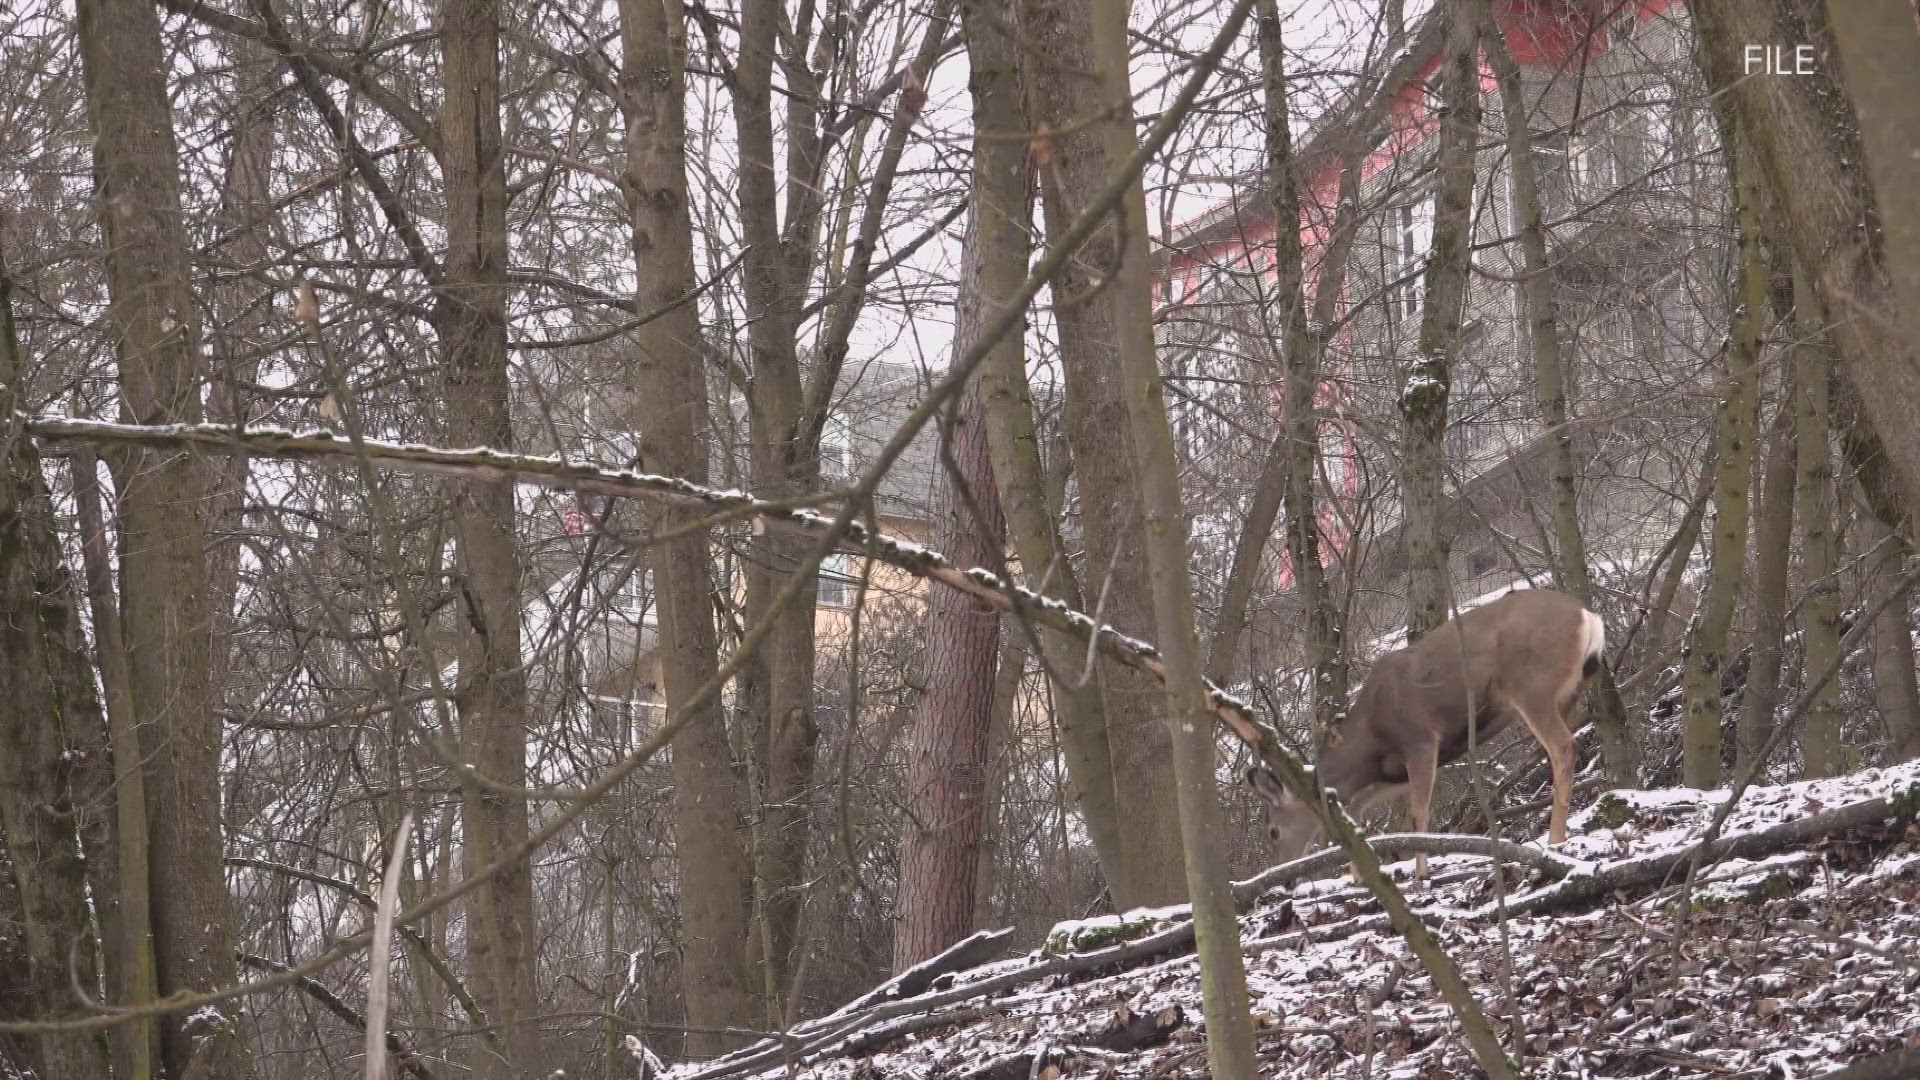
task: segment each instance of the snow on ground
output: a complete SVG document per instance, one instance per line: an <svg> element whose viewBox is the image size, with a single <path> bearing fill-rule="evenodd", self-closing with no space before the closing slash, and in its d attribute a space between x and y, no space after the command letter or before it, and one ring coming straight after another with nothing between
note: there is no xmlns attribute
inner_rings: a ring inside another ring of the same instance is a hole
<svg viewBox="0 0 1920 1080"><path fill-rule="evenodd" d="M1723 828L1728 837L1874 798L1904 798L1905 820L1867 826L1801 847L1702 868L1690 925L1677 924L1679 882L1639 887L1583 909L1499 919L1489 860L1467 856L1435 857L1429 885L1410 884L1411 862L1392 868L1503 1031L1523 1031L1526 1075L1548 1077L1808 1077L1864 1056L1920 1045L1920 828L1912 817L1920 792L1920 763L1828 780L1749 790ZM1276 1077L1464 1077L1478 1074L1449 1013L1400 939L1382 929L1371 897L1342 877L1276 890L1263 897L1240 923L1263 1074ZM967 1015L837 1057L829 1046L791 1074L822 1078L1027 1076L1198 1077L1207 1075L1195 960L1165 956L1031 980L983 997L938 1005ZM1563 853L1605 867L1679 850L1698 839L1726 792L1613 792L1577 816ZM1116 1017L1160 1016L1177 1007L1186 1020L1157 1046L1120 1053L1094 1045ZM1532 871L1507 865L1507 896L1518 896L1543 883ZM1005 978L1021 964L1005 961L958 975L959 983ZM1032 1056L1043 1045L1056 1048L1039 1070Z"/></svg>

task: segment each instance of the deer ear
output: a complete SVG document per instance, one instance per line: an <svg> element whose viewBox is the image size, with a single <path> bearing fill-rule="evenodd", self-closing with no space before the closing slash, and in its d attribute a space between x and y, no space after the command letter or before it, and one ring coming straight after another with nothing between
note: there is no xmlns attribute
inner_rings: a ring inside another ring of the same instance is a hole
<svg viewBox="0 0 1920 1080"><path fill-rule="evenodd" d="M1248 768L1245 777L1250 786L1268 803L1277 803L1286 797L1285 789L1275 774L1265 766L1257 765Z"/></svg>

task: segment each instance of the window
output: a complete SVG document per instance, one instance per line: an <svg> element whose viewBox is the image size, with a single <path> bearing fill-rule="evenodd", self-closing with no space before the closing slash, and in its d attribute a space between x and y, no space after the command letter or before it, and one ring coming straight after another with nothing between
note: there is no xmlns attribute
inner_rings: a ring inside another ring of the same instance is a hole
<svg viewBox="0 0 1920 1080"><path fill-rule="evenodd" d="M615 749L622 752L637 745L651 735L664 715L665 707L663 702L641 697L622 697L592 693L587 700L594 735L613 744ZM654 689L649 685L640 689L650 692Z"/></svg>
<svg viewBox="0 0 1920 1080"><path fill-rule="evenodd" d="M836 417L830 417L822 430L820 449L820 473L822 483L831 486L842 486L851 480L854 474L854 465L852 433L844 421Z"/></svg>
<svg viewBox="0 0 1920 1080"><path fill-rule="evenodd" d="M1320 441L1320 457L1322 472L1330 497L1339 498L1346 495L1349 464L1345 432L1337 421L1323 425Z"/></svg>
<svg viewBox="0 0 1920 1080"><path fill-rule="evenodd" d="M1394 207L1388 210L1387 264L1386 269L1387 288L1386 299L1389 318L1395 322L1418 318L1424 287L1424 269L1433 234L1433 203L1428 197Z"/></svg>
<svg viewBox="0 0 1920 1080"><path fill-rule="evenodd" d="M851 605L860 580L853 563L853 557L842 553L833 553L822 560L818 576L818 602L821 606L844 607Z"/></svg>
<svg viewBox="0 0 1920 1080"><path fill-rule="evenodd" d="M1572 192L1575 198L1591 201L1608 195L1623 182L1619 143L1621 139L1621 111L1615 109L1592 116L1569 140L1568 166Z"/></svg>
<svg viewBox="0 0 1920 1080"><path fill-rule="evenodd" d="M626 567L621 567L609 573L603 591L605 607L611 618L639 625L652 626L657 624L657 610L654 604L652 571Z"/></svg>

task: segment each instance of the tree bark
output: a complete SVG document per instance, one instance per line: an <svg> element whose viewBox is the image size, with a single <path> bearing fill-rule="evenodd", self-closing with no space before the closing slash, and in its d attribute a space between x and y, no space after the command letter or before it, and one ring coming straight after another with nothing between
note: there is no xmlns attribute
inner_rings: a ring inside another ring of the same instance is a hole
<svg viewBox="0 0 1920 1080"><path fill-rule="evenodd" d="M27 374L12 317L12 282L0 251L0 613L0 717L0 832L18 906L16 928L26 955L21 998L9 999L9 1018L59 1019L84 1007L70 987L94 981L101 955L89 918L88 874L84 856L105 849L102 810L111 798L104 723L81 628L79 592L63 562L52 503L35 443L16 424ZM29 1063L42 1080L89 1080L109 1074L108 1043L101 1032L55 1032L26 1043ZM91 897L103 910L114 901L110 893ZM83 844L83 831L96 834Z"/></svg>
<svg viewBox="0 0 1920 1080"><path fill-rule="evenodd" d="M1825 672L1839 653L1841 608L1838 595L1837 513L1830 436L1829 382L1832 364L1819 330L1827 322L1813 307L1815 299L1805 287L1805 276L1795 273L1798 340L1791 346L1797 450L1795 480L1800 528L1801 575L1806 591L1801 610L1803 668L1808 686ZM1837 775L1847 767L1841 740L1841 712L1838 680L1829 680L1815 695L1800 730L1805 778Z"/></svg>
<svg viewBox="0 0 1920 1080"><path fill-rule="evenodd" d="M740 58L735 70L734 103L740 150L739 203L745 252L742 281L749 320L751 475L755 492L766 498L791 498L818 486L818 446L808 435L798 344L800 313L811 265L812 217L817 216L811 153L814 143L805 124L790 134L787 177L788 215L784 236L779 216L773 129L773 63L779 48L782 15L779 0L747 0L741 9ZM741 696L745 713L758 728L753 739L759 822L753 849L754 922L765 1020L778 1028L801 909L800 885L811 824L805 801L812 782L819 733L814 708L814 616L818 585L807 581L792 604L775 614L775 630L747 670ZM805 556L805 545L791 537L768 534L754 539L746 607L749 623L766 617L784 578ZM797 46L787 74L806 67L804 46Z"/></svg>
<svg viewBox="0 0 1920 1080"><path fill-rule="evenodd" d="M1907 351L1884 361L1904 366L1907 379L1912 380L1920 334L1920 173L1915 170L1914 148L1920 147L1920 119L1912 105L1920 96L1920 17L1911 0L1826 0L1825 9L1839 49L1846 88L1858 121L1856 131L1868 168L1878 214L1880 252L1891 291L1894 320ZM1913 441L1912 413L1908 412L1906 425L1889 433ZM1920 491L1909 485L1909 506Z"/></svg>
<svg viewBox="0 0 1920 1080"><path fill-rule="evenodd" d="M979 376L992 468L1000 483L1003 510L1012 546L1028 581L1077 610L1086 610L1079 578L1060 533L1061 506L1042 462L1023 345L1024 325L1007 333L982 362ZM1072 643L1052 634L1036 634L1049 679L1062 754L1077 807L1112 895L1122 906L1136 894L1128 876L1125 839L1115 791L1111 750L1097 681L1081 681L1085 657ZM962 8L962 28L969 57L976 131L1012 132L1024 126L1018 77L1019 45L1009 36L1018 28L1018 3L1000 0L991 9L972 3ZM1019 262L996 268L994 279L983 278L980 287L1003 302L1024 278L1032 189L1031 163L1027 147L1002 139L979 139L975 147L977 179L973 197L983 225L1000 234L1000 245L1020 245ZM983 155L1019 163L1017 189L1003 164L987 170L979 162ZM978 186L984 179L1006 188Z"/></svg>
<svg viewBox="0 0 1920 1080"><path fill-rule="evenodd" d="M1785 634L1786 590L1793 535L1796 456L1791 388L1792 378L1787 378L1789 393L1785 395L1769 436L1769 448L1764 467L1759 505L1755 513L1751 651L1738 728L1737 766L1744 774L1771 735L1779 698L1782 644Z"/></svg>
<svg viewBox="0 0 1920 1080"><path fill-rule="evenodd" d="M1326 731L1346 705L1349 674L1344 644L1344 618L1333 597L1322 562L1316 489L1320 460L1320 368L1325 343L1308 322L1304 258L1299 228L1303 219L1292 146L1280 13L1272 0L1261 0L1257 7L1268 175L1275 223L1275 261L1284 385L1284 409L1278 433L1269 447L1234 553L1209 652L1208 677L1217 684L1229 682L1253 591L1276 516L1284 503L1287 518L1285 549L1306 623L1303 638L1315 731ZM1331 293L1340 289L1347 250L1349 230L1336 226L1340 233L1321 252L1320 288ZM1341 198L1346 199L1352 160L1344 160Z"/></svg>
<svg viewBox="0 0 1920 1080"><path fill-rule="evenodd" d="M899 972L938 953L972 932L983 823L988 731L993 711L999 623L998 611L937 583L929 588L926 621L926 690L918 697L910 740L906 796L907 829L901 851L898 922L893 947L893 969ZM1005 549L1005 529L988 453L979 391L975 385L966 390L942 436L950 462L941 472L934 491L935 548L963 566L994 566ZM1024 261L1024 242L985 251L978 208L963 259L954 350L957 356L970 349L992 304L973 284L998 268ZM986 190L989 184L976 175L975 190Z"/></svg>
<svg viewBox="0 0 1920 1080"><path fill-rule="evenodd" d="M1409 565L1407 640L1412 642L1448 619L1451 599L1448 544L1443 523L1445 511L1445 444L1452 365L1458 350L1470 267L1476 146L1481 118L1477 45L1487 8L1485 0L1451 0L1446 9L1448 36L1443 64L1445 109L1440 121L1437 151L1433 247L1426 266L1417 359L1410 365L1400 403L1405 429L1401 466L1403 529Z"/></svg>
<svg viewBox="0 0 1920 1080"><path fill-rule="evenodd" d="M1722 704L1720 671L1726 656L1728 634L1739 584L1745 568L1753 439L1758 407L1758 362L1769 274L1760 236L1760 181L1742 126L1723 125L1734 137L1725 140L1732 168L1740 253L1735 291L1732 336L1725 353L1721 397L1715 437L1715 520L1711 536L1708 579L1688 645L1683 694L1683 753L1685 784L1702 789L1717 787L1722 770Z"/></svg>
<svg viewBox="0 0 1920 1080"><path fill-rule="evenodd" d="M1907 594L1894 599L1882 612L1872 630L1876 695L1890 737L1889 760L1900 761L1920 757L1920 685L1916 685L1911 618L1911 588L1903 586L1905 569L1914 554L1911 519L1881 443L1858 417L1858 401L1843 390L1834 400L1834 418L1847 468L1855 477L1869 513L1862 516L1886 550L1874 571L1876 597L1896 588Z"/></svg>
<svg viewBox="0 0 1920 1080"><path fill-rule="evenodd" d="M1876 702L1888 734L1887 761L1900 762L1920 756L1920 687L1916 681L1911 620L1911 590L1903 585L1905 564L1913 551L1902 538L1869 512L1858 515L1865 533L1877 549L1870 565L1868 580L1875 598L1896 591L1900 594L1877 616L1870 633Z"/></svg>
<svg viewBox="0 0 1920 1080"><path fill-rule="evenodd" d="M440 11L445 91L441 119L447 213L445 275L436 298L435 317L447 382L448 445L512 449L506 321L507 195L500 121L499 12L495 0L450 0ZM510 481L468 484L455 499L452 522L461 593L457 624L459 734L465 761L495 784L524 787L529 692L521 652L521 563L515 534L516 510ZM496 1051L475 1046L478 1071L517 1078L538 1069L536 933L531 868L525 861L495 877L473 894L466 925L474 994L482 1010L501 1027L501 1048L508 1060L484 1064ZM463 782L463 862L469 875L488 866L529 836L528 809L523 799L469 780Z"/></svg>
<svg viewBox="0 0 1920 1080"><path fill-rule="evenodd" d="M1828 65L1800 77L1746 76L1742 69L1742 48L1757 42L1819 42L1826 36L1825 14L1814 0L1698 0L1689 7L1699 29L1699 59L1711 93L1730 102L1747 125L1749 138L1778 204L1797 263L1808 269L1821 306L1834 320L1828 338L1878 437L1883 440L1909 506L1920 492L1920 429L1911 419L1920 409L1920 369L1889 294L1887 263L1894 234L1883 235L1867 172L1857 165L1868 156L1862 144L1863 125ZM1883 169L1908 170L1903 181L1911 184L1911 162L1889 166L1876 154L1874 177ZM1862 58L1862 71L1881 70L1880 62ZM1885 45L1893 51L1912 47L1890 37ZM1883 100L1887 109L1905 109L1892 97ZM1877 129L1873 141L1879 151L1887 150Z"/></svg>
<svg viewBox="0 0 1920 1080"><path fill-rule="evenodd" d="M688 191L686 151L684 21L679 12L645 0L621 0L624 108L627 122L626 196L631 217L638 310L674 308L633 331L632 406L645 466L704 485L709 477L713 440L697 306L689 300L697 284ZM754 1026L756 997L749 951L750 880L737 777L723 708L712 698L675 741L672 759L674 828L680 904L681 984L688 1027L686 1052L706 1057L736 1047L739 1040L699 1029ZM708 537L699 532L663 542L652 549L658 610L658 650L665 707L676 716L718 669L718 640L712 605L714 575ZM704 515L693 508L676 507L657 510L651 523L662 532L677 533Z"/></svg>
<svg viewBox="0 0 1920 1080"><path fill-rule="evenodd" d="M153 938L159 992L214 989L235 982L231 902L224 875L220 807L220 722L213 691L209 637L212 616L205 555L209 478L205 464L186 454L130 453L114 457L119 499L120 629L127 655L128 699L142 730L165 734L145 753L146 816L156 857L149 865ZM77 6L79 43L94 149L95 187L102 228L109 297L108 321L116 341L123 417L147 424L198 422L202 416L198 317L189 288L188 255L158 19L153 6L132 0L85 0ZM205 1080L249 1080L255 1065L235 1014L205 1012L160 1021L162 1071L181 1077L190 1066Z"/></svg>
<svg viewBox="0 0 1920 1080"><path fill-rule="evenodd" d="M1145 512L1135 480L1128 408L1120 376L1126 332L1119 291L1104 274L1121 266L1122 226L1112 218L1050 281L1065 379L1063 419L1079 489L1081 540L1085 549L1083 588L1097 618L1130 635L1147 636L1154 624L1153 596L1145 573ZM1041 185L1048 236L1057 243L1089 194L1099 189L1118 162L1110 132L1132 127L1131 103L1099 75L1088 0L1030 0L1026 11L1028 96L1041 160ZM1105 667L1098 670L1115 795L1124 798L1128 814L1122 834L1124 873L1108 879L1117 908L1177 903L1186 895L1180 872L1180 842L1170 734L1157 715L1164 694L1138 674ZM1097 101L1117 113L1088 122L1088 102Z"/></svg>
<svg viewBox="0 0 1920 1080"><path fill-rule="evenodd" d="M1166 672L1164 697L1171 737L1180 837L1200 968L1210 1073L1221 1080L1251 1080L1258 1076L1237 918L1230 889L1216 779L1213 722L1192 604L1188 531L1181 503L1178 457L1162 391L1152 323L1152 280L1144 190L1137 177L1114 215L1121 234L1109 250L1113 323L1128 415L1159 648ZM1122 162L1137 148L1131 123L1126 121L1129 100L1126 0L1093 0L1089 6L1093 69L1100 74L1102 95L1121 121L1101 125L1108 163Z"/></svg>
<svg viewBox="0 0 1920 1080"><path fill-rule="evenodd" d="M1547 465L1552 487L1555 576L1560 588L1592 607L1593 598L1587 550L1580 523L1574 462L1573 425L1567 398L1567 363L1560 347L1559 319L1547 257L1546 233L1531 138L1530 119L1523 96L1519 69L1508 53L1498 22L1487 20L1484 53L1498 80L1509 150L1512 203L1523 261L1519 285L1546 439ZM1634 786L1636 762L1618 689L1609 677L1589 695L1591 717L1599 736L1603 761L1610 783L1624 787Z"/></svg>

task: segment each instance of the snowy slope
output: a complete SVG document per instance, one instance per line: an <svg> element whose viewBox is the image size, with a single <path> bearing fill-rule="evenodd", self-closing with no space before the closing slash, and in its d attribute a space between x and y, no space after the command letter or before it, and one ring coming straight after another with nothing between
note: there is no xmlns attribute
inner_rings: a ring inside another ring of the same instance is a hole
<svg viewBox="0 0 1920 1080"><path fill-rule="evenodd" d="M1509 863L1503 904L1486 857L1435 857L1430 885L1404 885L1499 1025L1523 1031L1527 1074L1560 1077L1803 1077L1920 1040L1920 763L1828 780L1749 790L1722 829L1723 844L1751 855L1702 865L1689 923L1677 920L1684 860L1727 793L1674 790L1611 793L1578 817L1562 854L1580 861L1561 879ZM1161 928L1161 944L1116 944L1121 920L1058 928L1044 952L959 973L912 1000L864 1007L797 1028L793 1043L674 1071L682 1079L757 1074L838 1077L1206 1076L1198 981L1179 908L1134 921L1141 929ZM1263 1069L1276 1077L1457 1077L1478 1072L1424 972L1382 922L1371 899L1343 876L1268 891L1241 920ZM1812 825L1825 836L1779 838ZM1412 864L1394 867L1403 883Z"/></svg>

